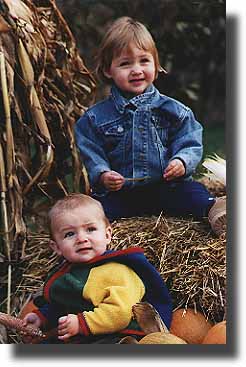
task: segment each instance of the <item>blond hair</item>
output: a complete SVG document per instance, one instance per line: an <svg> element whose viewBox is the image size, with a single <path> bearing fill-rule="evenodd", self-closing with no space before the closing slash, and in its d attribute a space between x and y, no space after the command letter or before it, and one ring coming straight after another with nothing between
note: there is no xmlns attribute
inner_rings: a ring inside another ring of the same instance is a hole
<svg viewBox="0 0 246 367"><path fill-rule="evenodd" d="M96 61L96 74L98 78L104 81L109 82L109 80L104 74L105 71L109 71L113 58L119 56L124 49L128 49L130 44L133 44L137 47L151 53L154 59L155 67L155 77L157 77L159 71L165 71L161 66L159 60L158 52L154 41L150 33L145 26L141 23L129 17L121 17L116 20L111 26L106 33L102 41L97 54Z"/></svg>
<svg viewBox="0 0 246 367"><path fill-rule="evenodd" d="M54 218L64 212L75 209L79 207L83 207L85 208L89 206L93 207L97 210L99 215L100 215L106 226L110 226L109 220L108 219L105 214L104 210L100 202L87 195L78 193L72 193L57 201L53 206L48 213L48 225L51 237L52 235L52 222Z"/></svg>

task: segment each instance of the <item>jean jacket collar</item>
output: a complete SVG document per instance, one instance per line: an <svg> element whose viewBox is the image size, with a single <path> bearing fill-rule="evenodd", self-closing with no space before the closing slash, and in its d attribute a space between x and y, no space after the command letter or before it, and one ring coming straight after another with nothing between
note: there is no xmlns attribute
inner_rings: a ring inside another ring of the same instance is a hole
<svg viewBox="0 0 246 367"><path fill-rule="evenodd" d="M161 97L160 94L153 84L151 84L146 90L143 94L138 95L130 99L125 98L121 93L121 92L117 87L116 85L113 85L111 89L111 97L114 103L116 108L120 113L124 113L126 108L138 108L144 105L144 106L159 107L161 103L162 104L164 103L163 98L165 99L166 97L162 95Z"/></svg>

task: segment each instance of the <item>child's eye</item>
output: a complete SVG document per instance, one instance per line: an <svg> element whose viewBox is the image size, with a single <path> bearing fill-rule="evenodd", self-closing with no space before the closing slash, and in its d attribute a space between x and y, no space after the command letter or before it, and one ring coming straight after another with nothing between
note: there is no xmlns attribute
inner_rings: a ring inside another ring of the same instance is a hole
<svg viewBox="0 0 246 367"><path fill-rule="evenodd" d="M151 60L147 58L144 58L140 60L142 61L140 62L145 63L147 63Z"/></svg>
<svg viewBox="0 0 246 367"><path fill-rule="evenodd" d="M68 238L73 236L75 233L76 232L70 231L68 232L66 232L64 236L64 238Z"/></svg>
<svg viewBox="0 0 246 367"><path fill-rule="evenodd" d="M97 228L93 226L94 227L89 227L88 226L87 231L90 233L94 231L96 231Z"/></svg>
<svg viewBox="0 0 246 367"><path fill-rule="evenodd" d="M119 66L122 67L130 65L129 64L129 62L127 61L123 61L125 62L121 62Z"/></svg>

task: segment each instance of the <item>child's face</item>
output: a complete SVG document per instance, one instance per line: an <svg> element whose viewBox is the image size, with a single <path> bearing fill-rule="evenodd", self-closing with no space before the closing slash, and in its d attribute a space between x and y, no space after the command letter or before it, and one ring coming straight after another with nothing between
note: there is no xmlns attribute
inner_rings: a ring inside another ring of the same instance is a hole
<svg viewBox="0 0 246 367"><path fill-rule="evenodd" d="M55 250L57 254L62 256L72 263L77 263L86 262L105 252L107 244L109 244L111 240L111 227L107 226L97 208L88 206L84 208L76 208L56 216L52 221L52 228L53 238L50 242L51 247Z"/></svg>
<svg viewBox="0 0 246 367"><path fill-rule="evenodd" d="M113 59L109 70L105 71L104 73L107 78L112 78L120 90L131 93L136 96L143 93L150 84L154 81L156 73L154 59L151 53L132 45L127 49L123 50L121 54Z"/></svg>

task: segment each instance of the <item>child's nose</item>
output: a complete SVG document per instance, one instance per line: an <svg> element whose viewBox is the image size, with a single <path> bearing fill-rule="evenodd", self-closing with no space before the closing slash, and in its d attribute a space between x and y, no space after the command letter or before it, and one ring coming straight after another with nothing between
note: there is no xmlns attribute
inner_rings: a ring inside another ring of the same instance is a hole
<svg viewBox="0 0 246 367"><path fill-rule="evenodd" d="M135 75L141 74L142 70L140 65L136 64L135 64L132 70L132 74Z"/></svg>
<svg viewBox="0 0 246 367"><path fill-rule="evenodd" d="M78 231L77 237L77 241L81 243L89 241L88 240L86 233L84 231L80 231L79 233Z"/></svg>

